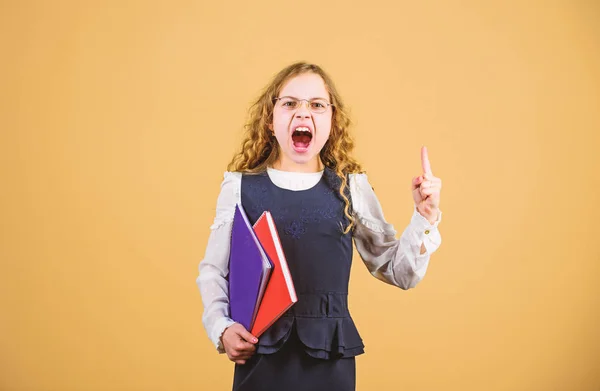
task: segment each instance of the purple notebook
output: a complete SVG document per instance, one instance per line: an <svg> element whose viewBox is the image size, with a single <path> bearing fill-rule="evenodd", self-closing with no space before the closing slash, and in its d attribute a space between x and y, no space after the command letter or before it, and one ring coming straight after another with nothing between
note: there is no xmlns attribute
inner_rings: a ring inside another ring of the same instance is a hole
<svg viewBox="0 0 600 391"><path fill-rule="evenodd" d="M251 330L269 277L273 266L263 249L241 205L237 203L232 227L229 263L229 295L230 315L231 319L243 325L247 330Z"/></svg>

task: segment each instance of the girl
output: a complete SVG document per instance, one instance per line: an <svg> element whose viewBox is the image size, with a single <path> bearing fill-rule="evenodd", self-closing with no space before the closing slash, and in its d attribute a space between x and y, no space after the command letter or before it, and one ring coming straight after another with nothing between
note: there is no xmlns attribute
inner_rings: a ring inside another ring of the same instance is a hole
<svg viewBox="0 0 600 391"><path fill-rule="evenodd" d="M438 227L442 213L439 209L441 180L433 176L425 147L421 151L423 174L412 179L412 193L415 204L412 219L398 240L392 225L386 222L377 198L361 167L351 155L353 144L348 132L350 122L344 105L331 79L319 66L300 62L287 67L278 73L251 108L247 131L241 150L232 160L224 176L204 260L200 264L197 282L204 304L203 324L218 352L225 353L235 363L233 390L314 390L343 391L355 389L355 356L364 352L364 346L348 309L347 295L352 257L352 239L368 271L381 281L406 289L413 288L424 277L431 254L442 244ZM266 210L270 210L274 218L299 300L258 339L242 326L229 318L228 297L228 271L229 241L236 202L241 202L252 224Z"/></svg>

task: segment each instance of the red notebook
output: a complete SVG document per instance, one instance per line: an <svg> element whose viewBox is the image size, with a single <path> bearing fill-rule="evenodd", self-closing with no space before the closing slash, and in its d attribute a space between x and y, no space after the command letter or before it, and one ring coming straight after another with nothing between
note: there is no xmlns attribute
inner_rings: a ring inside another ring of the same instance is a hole
<svg viewBox="0 0 600 391"><path fill-rule="evenodd" d="M257 237L261 243L262 247L273 264L273 268L258 310L255 321L252 328L251 333L258 337L265 331L290 308L293 304L297 302L297 298L293 282L274 222L270 212L266 211L261 216L256 222L253 227Z"/></svg>

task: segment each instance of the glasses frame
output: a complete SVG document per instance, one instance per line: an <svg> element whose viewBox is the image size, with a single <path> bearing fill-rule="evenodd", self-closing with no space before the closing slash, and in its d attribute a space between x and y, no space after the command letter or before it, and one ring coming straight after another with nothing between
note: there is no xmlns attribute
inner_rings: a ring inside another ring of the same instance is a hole
<svg viewBox="0 0 600 391"><path fill-rule="evenodd" d="M273 98L273 102L277 102L279 100L286 99L284 98L292 99L298 102L303 102L303 101L307 102L307 106L309 110L310 111L317 114L321 114L325 113L330 106L335 108L335 105L329 102L324 98L304 99L300 99L295 97L289 96L282 96L284 97L279 97ZM326 105L325 110L321 112L315 111L312 109L310 103L314 101L323 101ZM282 106L285 110L293 111L287 108ZM297 110L298 108L293 109L293 110Z"/></svg>

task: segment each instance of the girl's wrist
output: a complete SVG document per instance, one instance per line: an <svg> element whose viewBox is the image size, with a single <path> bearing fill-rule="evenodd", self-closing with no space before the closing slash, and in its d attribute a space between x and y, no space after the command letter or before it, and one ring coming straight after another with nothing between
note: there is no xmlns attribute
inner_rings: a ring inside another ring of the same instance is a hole
<svg viewBox="0 0 600 391"><path fill-rule="evenodd" d="M417 209L418 213L422 215L431 225L434 225L437 220L438 220L439 214L439 209L437 209L433 210L428 213L423 211L421 211L419 207L415 208Z"/></svg>

